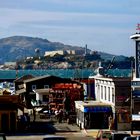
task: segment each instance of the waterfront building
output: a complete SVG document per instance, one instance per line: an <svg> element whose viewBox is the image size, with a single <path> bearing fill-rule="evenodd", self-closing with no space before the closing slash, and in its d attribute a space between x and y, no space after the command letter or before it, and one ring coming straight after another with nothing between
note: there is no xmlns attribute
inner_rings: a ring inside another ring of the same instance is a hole
<svg viewBox="0 0 140 140"><path fill-rule="evenodd" d="M76 115L76 123L80 128L81 129L108 129L108 115L109 117L112 113L112 110L111 105L98 101L88 100L86 101L75 101Z"/></svg>
<svg viewBox="0 0 140 140"><path fill-rule="evenodd" d="M84 49L83 51L79 50L56 50L54 51L46 51L44 56L48 56L52 57L56 55L80 55L84 54Z"/></svg>
<svg viewBox="0 0 140 140"><path fill-rule="evenodd" d="M105 103L111 106L113 112L112 117L114 120L114 129L119 130L130 130L131 126L130 125L130 105L131 85L131 80L130 78L118 77L100 77L96 76L94 77L95 81L95 98L97 101Z"/></svg>
<svg viewBox="0 0 140 140"><path fill-rule="evenodd" d="M120 130L129 130L130 128L130 105L131 85L131 78L125 77L108 77L104 72L106 71L102 68L104 67L99 66L97 73L98 74L94 76L90 76L89 79L94 79L95 85L94 84L95 90L95 100L97 101L91 101L92 103L92 105L87 102L91 102L89 101L88 101L82 104L82 108L81 106L77 104L81 104L81 103L76 103L77 105L76 108L78 109L78 107L83 109L80 111L77 110L77 113L79 119L79 114L84 114L85 114L85 107L88 108L86 111L86 116L91 119L89 123L88 121L88 125L90 122L90 128L101 129L109 128L109 118L111 117L113 121L112 121L111 125L111 129ZM82 128L85 127L84 122L87 121L83 115L82 116L83 120L81 120L77 119L77 124L80 124ZM104 124L98 122L102 120L103 120L107 123ZM112 109L107 109L106 106L107 106ZM78 113L81 112L81 111L84 113ZM101 105L102 107L102 108L100 107ZM82 124L80 123L83 122Z"/></svg>
<svg viewBox="0 0 140 140"><path fill-rule="evenodd" d="M56 55L65 55L66 53L66 52L62 50L59 50L55 51L46 51L44 56L51 56L52 57Z"/></svg>
<svg viewBox="0 0 140 140"><path fill-rule="evenodd" d="M64 106L64 102L63 102L66 95L70 98L70 101L69 106L71 106L71 109L74 109L74 101L77 100L83 99L83 87L81 83L70 79L57 77L55 76L46 75L44 76L40 76L32 78L30 75L31 78L27 79L27 77L21 78L21 80L19 79L15 80L15 84L17 91L16 89L16 94L18 94L22 100L23 104L29 109L35 106L48 105L49 103L50 107L50 111L53 107L53 109L57 109L61 104L61 107L65 109L63 106ZM52 107L51 106L51 105L56 105ZM34 105L32 104L33 102L34 104Z"/></svg>

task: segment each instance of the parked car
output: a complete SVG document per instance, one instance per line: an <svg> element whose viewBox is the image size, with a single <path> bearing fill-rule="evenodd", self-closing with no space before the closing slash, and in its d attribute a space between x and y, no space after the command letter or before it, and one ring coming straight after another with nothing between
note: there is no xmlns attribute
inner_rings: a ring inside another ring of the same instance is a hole
<svg viewBox="0 0 140 140"><path fill-rule="evenodd" d="M42 139L45 140L67 140L67 138L63 136L53 135L47 135Z"/></svg>
<svg viewBox="0 0 140 140"><path fill-rule="evenodd" d="M105 131L99 130L97 134L96 140L123 140L124 137L127 137L131 135L127 133L122 133L124 132L120 133L113 131Z"/></svg>
<svg viewBox="0 0 140 140"><path fill-rule="evenodd" d="M106 139L110 140L110 139L112 136L112 131L105 131L99 130L96 137L96 140L106 140Z"/></svg>
<svg viewBox="0 0 140 140"><path fill-rule="evenodd" d="M118 133L119 132L116 132L112 134L112 140L123 140L124 137L126 137L130 136L130 134L122 132Z"/></svg>
<svg viewBox="0 0 140 140"><path fill-rule="evenodd" d="M0 133L0 140L6 140L6 135L4 133Z"/></svg>
<svg viewBox="0 0 140 140"><path fill-rule="evenodd" d="M122 140L136 140L136 137L135 137L127 136L129 137L126 137Z"/></svg>
<svg viewBox="0 0 140 140"><path fill-rule="evenodd" d="M136 136L136 139L134 140L140 140L140 136Z"/></svg>

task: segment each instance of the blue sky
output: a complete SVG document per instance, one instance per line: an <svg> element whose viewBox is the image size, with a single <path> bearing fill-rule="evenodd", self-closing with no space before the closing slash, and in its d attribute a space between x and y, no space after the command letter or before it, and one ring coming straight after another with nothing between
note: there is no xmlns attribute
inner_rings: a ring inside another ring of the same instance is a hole
<svg viewBox="0 0 140 140"><path fill-rule="evenodd" d="M11 36L20 35L43 38L53 42L63 42L61 43L72 45L84 47L86 43L89 49L98 51L107 52L112 54L130 56L134 56L134 41L130 40L129 36L136 32L136 26L140 21L140 15L139 0L119 0L121 1L113 0L0 0L0 38L3 38Z"/></svg>

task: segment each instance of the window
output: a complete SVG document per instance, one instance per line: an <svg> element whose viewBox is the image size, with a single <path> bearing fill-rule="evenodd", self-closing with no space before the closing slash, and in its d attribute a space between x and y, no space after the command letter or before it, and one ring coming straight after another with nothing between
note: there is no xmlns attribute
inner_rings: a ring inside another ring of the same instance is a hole
<svg viewBox="0 0 140 140"><path fill-rule="evenodd" d="M49 95L43 95L43 102L49 102Z"/></svg>
<svg viewBox="0 0 140 140"><path fill-rule="evenodd" d="M110 87L108 87L108 101L110 101Z"/></svg>
<svg viewBox="0 0 140 140"><path fill-rule="evenodd" d="M35 90L36 89L36 85L32 85L32 90Z"/></svg>
<svg viewBox="0 0 140 140"><path fill-rule="evenodd" d="M115 100L114 99L114 94L112 94L112 102L113 104Z"/></svg>
<svg viewBox="0 0 140 140"><path fill-rule="evenodd" d="M104 92L105 100L107 99L106 92L106 85L104 88Z"/></svg>
<svg viewBox="0 0 140 140"><path fill-rule="evenodd" d="M100 98L101 98L100 95L101 97L100 93L101 95L100 86L101 85L98 85L97 92L97 97Z"/></svg>
<svg viewBox="0 0 140 140"><path fill-rule="evenodd" d="M115 97L114 88L112 88L112 102L115 103Z"/></svg>
<svg viewBox="0 0 140 140"><path fill-rule="evenodd" d="M101 99L103 99L103 86L101 86Z"/></svg>
<svg viewBox="0 0 140 140"><path fill-rule="evenodd" d="M44 85L44 89L48 89L49 87L49 85Z"/></svg>

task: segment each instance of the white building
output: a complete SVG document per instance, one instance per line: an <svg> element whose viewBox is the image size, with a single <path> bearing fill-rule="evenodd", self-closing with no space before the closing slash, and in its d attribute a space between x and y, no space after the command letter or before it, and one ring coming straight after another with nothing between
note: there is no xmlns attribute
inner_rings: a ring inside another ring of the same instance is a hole
<svg viewBox="0 0 140 140"><path fill-rule="evenodd" d="M59 51L46 51L44 56L51 56L52 57L57 54L62 55L66 54L65 53L65 51L61 50L57 50Z"/></svg>
<svg viewBox="0 0 140 140"><path fill-rule="evenodd" d="M76 54L75 50L58 50L56 51L46 51L44 56L51 56L52 57L57 54L62 55L68 54L75 55Z"/></svg>
<svg viewBox="0 0 140 140"><path fill-rule="evenodd" d="M37 95L35 97L37 98L35 100L37 101L35 105L39 105L37 106L41 105L46 104L49 102L49 96L50 92L49 88L46 88L42 89L36 89L32 91Z"/></svg>
<svg viewBox="0 0 140 140"><path fill-rule="evenodd" d="M88 78L93 78L95 81L95 100L99 102L105 103L112 106L113 116L112 116L114 120L114 129L119 130L130 130L131 126L130 125L130 116L131 110L130 106L131 102L131 78L121 77L110 77L104 76L103 72L104 72L103 68L100 66L99 65L98 74L95 76L91 76Z"/></svg>

